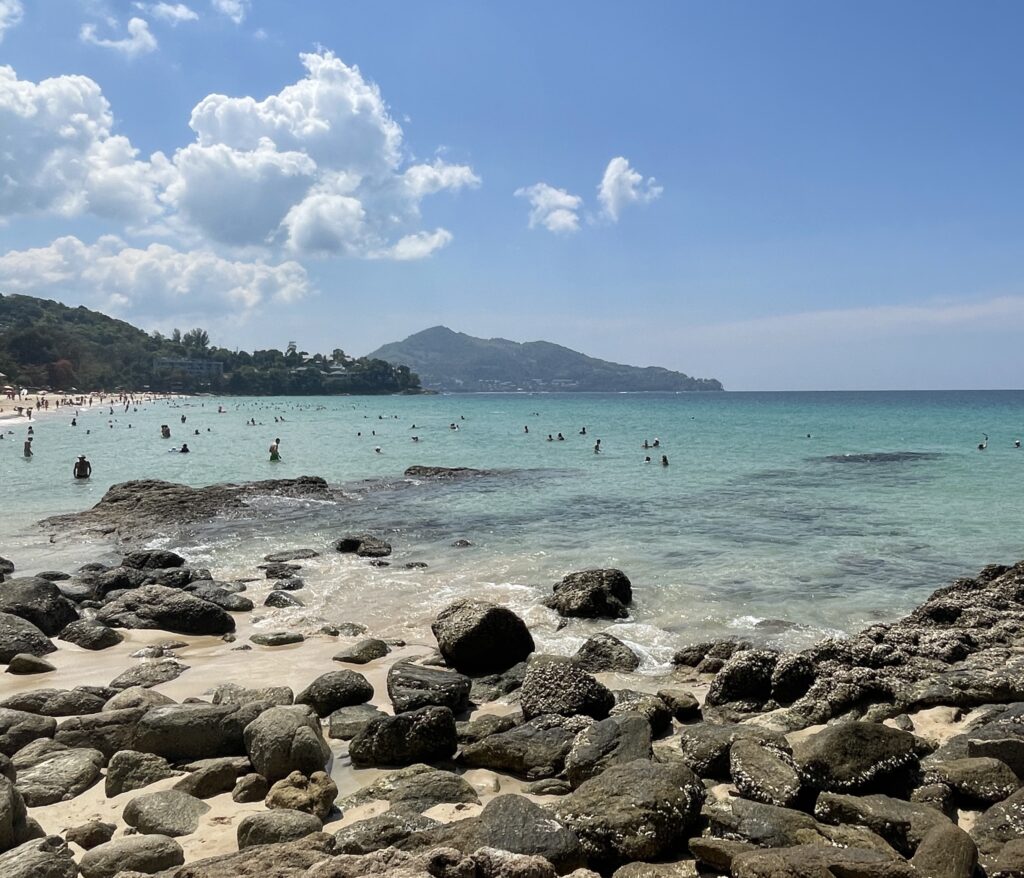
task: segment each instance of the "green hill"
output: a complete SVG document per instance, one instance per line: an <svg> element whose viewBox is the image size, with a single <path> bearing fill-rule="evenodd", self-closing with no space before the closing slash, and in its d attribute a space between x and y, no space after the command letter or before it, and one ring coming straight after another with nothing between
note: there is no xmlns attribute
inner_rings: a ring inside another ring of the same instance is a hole
<svg viewBox="0 0 1024 878"><path fill-rule="evenodd" d="M662 368L628 366L593 358L553 343L543 341L520 343L498 338L483 339L456 332L442 326L437 326L412 335L401 342L384 345L369 355L389 362L405 364L419 375L424 387L442 391L517 391L522 390L619 392L624 391L718 391L724 389L716 379L698 379Z"/></svg>
<svg viewBox="0 0 1024 878"><path fill-rule="evenodd" d="M149 388L162 391L216 391L247 395L370 394L420 392L418 377L405 366L394 366L382 360L349 357L339 347L329 354L309 354L290 345L288 350L235 351L211 345L207 332L198 328L182 333L177 329L168 337L156 332L150 334L130 324L81 306L73 308L57 302L21 295L0 295L0 372L5 375L0 384L12 383L22 387L81 391Z"/></svg>

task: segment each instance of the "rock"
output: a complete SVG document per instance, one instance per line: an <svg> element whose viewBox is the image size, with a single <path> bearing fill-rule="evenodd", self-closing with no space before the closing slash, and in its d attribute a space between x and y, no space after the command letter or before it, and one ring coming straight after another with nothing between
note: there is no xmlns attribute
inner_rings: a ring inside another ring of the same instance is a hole
<svg viewBox="0 0 1024 878"><path fill-rule="evenodd" d="M229 704L213 705L200 702L160 706L147 710L139 721L134 737L134 748L149 753L154 753L172 761L189 761L197 759L240 755L246 752L243 730L260 715L266 704L258 703L239 705Z"/></svg>
<svg viewBox="0 0 1024 878"><path fill-rule="evenodd" d="M305 638L302 634L297 632L277 631L278 632L259 633L251 635L249 639L254 643L258 645L272 647L288 645L303 642Z"/></svg>
<svg viewBox="0 0 1024 878"><path fill-rule="evenodd" d="M278 589L269 593L264 601L264 606L281 609L306 606L303 601L286 590ZM268 644L271 645L281 645L279 644Z"/></svg>
<svg viewBox="0 0 1024 878"><path fill-rule="evenodd" d="M920 875L932 876L930 878L971 878L975 874L978 858L977 847L969 834L949 822L935 827L925 835L911 861L911 865L915 867Z"/></svg>
<svg viewBox="0 0 1024 878"><path fill-rule="evenodd" d="M653 760L650 725L643 716L628 713L621 716L612 717L593 724L578 734L565 760L565 773L573 789L613 765L627 763L640 759Z"/></svg>
<svg viewBox="0 0 1024 878"><path fill-rule="evenodd" d="M616 703L610 711L610 716L617 716L629 713L638 713L648 721L653 737L659 737L668 733L672 726L672 715L665 701L655 694L626 689L613 691Z"/></svg>
<svg viewBox="0 0 1024 878"><path fill-rule="evenodd" d="M464 538L460 538L455 540L451 544L451 546L457 548L468 548L472 546L472 542Z"/></svg>
<svg viewBox="0 0 1024 878"><path fill-rule="evenodd" d="M133 708L146 708L174 704L173 699L151 688L139 687L129 687L118 692L105 702L103 710L110 711Z"/></svg>
<svg viewBox="0 0 1024 878"><path fill-rule="evenodd" d="M548 811L522 796L514 795L501 795L491 800L481 812L474 840L474 845L513 853L543 857L561 874L583 866L584 858L580 841L576 834L551 816Z"/></svg>
<svg viewBox="0 0 1024 878"><path fill-rule="evenodd" d="M673 665L697 668L707 659L719 660L722 664L737 652L750 648L749 644L731 639L706 642L687 645L677 650L673 657Z"/></svg>
<svg viewBox="0 0 1024 878"><path fill-rule="evenodd" d="M308 777L300 772L295 771L273 785L270 789L265 802L266 806L271 809L289 809L315 814L322 822L331 811L338 794L337 786L326 773L319 771Z"/></svg>
<svg viewBox="0 0 1024 878"><path fill-rule="evenodd" d="M241 705L259 702L271 706L289 706L295 702L294 694L291 688L286 686L270 686L258 688L247 688L231 683L226 683L215 687L210 693L213 704L234 704Z"/></svg>
<svg viewBox="0 0 1024 878"><path fill-rule="evenodd" d="M238 779L232 791L232 800L238 803L246 803L263 801L269 791L269 783L262 775L255 773L249 773Z"/></svg>
<svg viewBox="0 0 1024 878"><path fill-rule="evenodd" d="M480 704L500 700L521 688L527 669L527 662L521 662L503 673L474 678L470 696L473 701Z"/></svg>
<svg viewBox="0 0 1024 878"><path fill-rule="evenodd" d="M313 833L320 832L323 827L321 820L311 813L281 809L276 809L271 811L251 814L240 822L237 829L237 838L239 851L259 845L276 844L300 839Z"/></svg>
<svg viewBox="0 0 1024 878"><path fill-rule="evenodd" d="M923 744L911 734L881 724L861 722L844 722L830 726L800 741L793 749L793 755L804 782L818 790L835 792L870 791L873 786L894 781L918 767L918 754L924 752Z"/></svg>
<svg viewBox="0 0 1024 878"><path fill-rule="evenodd" d="M323 769L331 755L330 749L323 738L320 724L316 716L308 707L274 707L263 712L244 728L244 738L246 750L256 771L272 782L288 776L293 770L308 775Z"/></svg>
<svg viewBox="0 0 1024 878"><path fill-rule="evenodd" d="M182 567L187 563L184 558L173 551L157 549L130 552L122 558L121 566L139 570L159 570Z"/></svg>
<svg viewBox="0 0 1024 878"><path fill-rule="evenodd" d="M1001 760L990 757L969 757L938 762L929 762L924 775L924 783L940 783L951 787L959 798L968 805L993 804L1007 798L1023 785L1016 774Z"/></svg>
<svg viewBox="0 0 1024 878"><path fill-rule="evenodd" d="M802 789L799 775L788 754L770 749L752 741L740 739L734 742L729 750L730 776L740 795L751 800L784 807L793 807L800 801Z"/></svg>
<svg viewBox="0 0 1024 878"><path fill-rule="evenodd" d="M757 850L756 846L747 842L730 839L707 837L698 837L690 840L689 849L696 859L717 872L729 873L734 856L742 853Z"/></svg>
<svg viewBox="0 0 1024 878"><path fill-rule="evenodd" d="M349 746L349 753L353 765L359 767L393 765L407 765L448 759L456 753L457 745L454 716L449 708L431 706L393 716L385 716L369 722L352 740Z"/></svg>
<svg viewBox="0 0 1024 878"><path fill-rule="evenodd" d="M879 851L854 848L842 848L819 845L800 845L779 850L755 851L737 854L732 861L732 878L780 878L784 876L800 877L839 875L862 878L920 878L919 874L906 862Z"/></svg>
<svg viewBox="0 0 1024 878"><path fill-rule="evenodd" d="M392 550L391 545L384 540L367 535L350 535L337 540L332 544L336 552L343 553L354 553L360 557L378 558L390 555Z"/></svg>
<svg viewBox="0 0 1024 878"><path fill-rule="evenodd" d="M306 560L319 557L319 552L308 548L301 548L299 549L285 550L264 556L264 561L270 563L284 563L299 560Z"/></svg>
<svg viewBox="0 0 1024 878"><path fill-rule="evenodd" d="M288 579L292 578L295 572L302 569L301 565L282 562L271 562L259 566L264 572L266 579Z"/></svg>
<svg viewBox="0 0 1024 878"><path fill-rule="evenodd" d="M527 720L543 714L559 714L565 716L586 715L598 720L606 718L614 704L614 697L608 689L589 674L571 663L551 661L533 664L528 668L520 693L520 700L524 716Z"/></svg>
<svg viewBox="0 0 1024 878"><path fill-rule="evenodd" d="M78 619L78 613L73 603L63 596L57 586L51 581L35 577L8 579L0 590L0 613L7 613L21 618L29 622L48 636L55 636L68 624Z"/></svg>
<svg viewBox="0 0 1024 878"><path fill-rule="evenodd" d="M8 575L15 572L15 566L13 562L6 558L0 556L0 574Z"/></svg>
<svg viewBox="0 0 1024 878"><path fill-rule="evenodd" d="M55 651L56 647L43 632L30 622L10 613L0 612L0 664L6 664L16 655L25 653L38 656L42 656Z"/></svg>
<svg viewBox="0 0 1024 878"><path fill-rule="evenodd" d="M103 606L96 615L97 620L112 627L135 629L158 629L176 633L198 635L221 635L235 630L235 620L220 607L178 589L155 585L146 585L131 591Z"/></svg>
<svg viewBox="0 0 1024 878"><path fill-rule="evenodd" d="M153 661L147 661L127 670L110 682L111 689L124 689L138 687L149 688L175 679L190 667L172 657Z"/></svg>
<svg viewBox="0 0 1024 878"><path fill-rule="evenodd" d="M328 716L338 709L365 703L371 699L374 691L372 685L361 674L347 670L329 672L319 676L295 698L295 703L310 705L320 718Z"/></svg>
<svg viewBox="0 0 1024 878"><path fill-rule="evenodd" d="M883 838L895 849L905 856L911 856L926 835L936 827L950 824L950 820L938 810L929 806L910 802L880 794L853 796L825 792L820 794L815 804L814 815L821 822L836 825L853 825L865 827Z"/></svg>
<svg viewBox="0 0 1024 878"><path fill-rule="evenodd" d="M801 654L786 654L779 656L771 677L771 697L780 704L789 704L804 696L816 679L816 670L814 664L808 656Z"/></svg>
<svg viewBox="0 0 1024 878"><path fill-rule="evenodd" d="M55 719L36 715L22 711L0 708L0 753L7 756L12 756L24 746L39 738L53 738L56 730L57 724Z"/></svg>
<svg viewBox="0 0 1024 878"><path fill-rule="evenodd" d="M80 619L67 625L58 635L58 639L71 643L82 648L95 651L109 648L123 641L123 636L115 629L91 619Z"/></svg>
<svg viewBox="0 0 1024 878"><path fill-rule="evenodd" d="M484 601L472 599L461 599L449 605L439 613L432 626L441 653L448 665L465 674L477 675L499 673L526 659L534 650L534 641L524 621L509 609Z"/></svg>
<svg viewBox="0 0 1024 878"><path fill-rule="evenodd" d="M421 813L440 804L479 804L480 800L474 788L463 778L449 771L445 771L423 764L414 764L405 768L385 774L368 786L345 798L340 804L345 811L376 801L384 801L389 803L391 810L406 813Z"/></svg>
<svg viewBox="0 0 1024 878"><path fill-rule="evenodd" d="M683 762L702 778L726 779L730 777L729 753L736 740L747 740L763 745L769 745L778 750L787 751L789 746L781 735L752 725L742 724L717 725L704 722L683 727L680 737L680 748Z"/></svg>
<svg viewBox="0 0 1024 878"><path fill-rule="evenodd" d="M613 766L585 783L554 806L554 816L578 836L589 863L606 868L637 860L659 859L685 849L688 838L694 834L706 792L699 779L683 765L663 765L642 759L628 764Z"/></svg>
<svg viewBox="0 0 1024 878"><path fill-rule="evenodd" d="M383 657L389 653L390 649L384 641L372 638L366 638L338 652L333 658L334 661L355 664L365 664Z"/></svg>
<svg viewBox="0 0 1024 878"><path fill-rule="evenodd" d="M660 689L656 694L665 702L675 719L683 723L699 720L701 716L700 706L695 696L688 690L680 688Z"/></svg>
<svg viewBox="0 0 1024 878"><path fill-rule="evenodd" d="M81 747L99 750L109 760L117 751L131 748L135 736L137 724L144 714L144 709L134 709L109 710L93 715L68 718L59 725L54 736L54 740L69 747Z"/></svg>
<svg viewBox="0 0 1024 878"><path fill-rule="evenodd" d="M76 797L99 781L104 758L99 751L84 749L61 749L52 751L29 767L18 767L17 785L27 807L38 807L72 799Z"/></svg>
<svg viewBox="0 0 1024 878"><path fill-rule="evenodd" d="M759 711L770 696L772 675L778 660L778 653L766 650L747 650L738 653L728 660L712 682L704 703L709 706L729 705L740 711Z"/></svg>
<svg viewBox="0 0 1024 878"><path fill-rule="evenodd" d="M6 672L17 675L29 675L49 672L57 670L54 665L42 658L28 653L20 653L10 658Z"/></svg>
<svg viewBox="0 0 1024 878"><path fill-rule="evenodd" d="M110 841L116 829L115 824L94 819L74 827L69 828L65 833L66 840L76 844L85 850L89 850L99 845Z"/></svg>
<svg viewBox="0 0 1024 878"><path fill-rule="evenodd" d="M330 715L328 722L328 738L343 740L351 740L371 721L387 715L376 707L366 704L341 708Z"/></svg>
<svg viewBox="0 0 1024 878"><path fill-rule="evenodd" d="M493 734L510 730L517 724L512 716L492 714L483 714L470 721L466 722L458 722L456 726L459 743L464 744L475 743Z"/></svg>
<svg viewBox="0 0 1024 878"><path fill-rule="evenodd" d="M25 803L20 793L12 782L5 775L0 775L0 854L34 838L41 837L42 833L35 822L28 818Z"/></svg>
<svg viewBox="0 0 1024 878"><path fill-rule="evenodd" d="M1006 799L994 805L979 816L971 830L971 834L977 845L982 863L988 867L1006 843L1024 838L1024 789L1021 789Z"/></svg>
<svg viewBox="0 0 1024 878"><path fill-rule="evenodd" d="M382 815L353 823L342 828L334 834L335 844L334 850L336 854L364 854L394 846L404 841L414 833L437 828L438 822L417 814L391 811Z"/></svg>
<svg viewBox="0 0 1024 878"><path fill-rule="evenodd" d="M254 604L250 599L221 587L210 584L197 583L187 587L187 591L196 597L209 602L228 612L248 612L254 610Z"/></svg>
<svg viewBox="0 0 1024 878"><path fill-rule="evenodd" d="M545 600L544 604L564 617L605 618L625 618L628 614L627 608L632 602L631 582L622 571L615 569L595 569L571 573L554 585L553 595Z"/></svg>
<svg viewBox="0 0 1024 878"><path fill-rule="evenodd" d="M211 764L197 770L191 771L175 784L172 789L186 793L200 799L205 799L228 792L232 791L235 787L238 774L233 760L229 758L213 760Z"/></svg>
<svg viewBox="0 0 1024 878"><path fill-rule="evenodd" d="M507 731L493 734L476 743L464 746L460 758L462 763L471 767L485 768L534 780L548 778L561 774L564 769L566 758L577 735L592 724L592 719L580 716L567 718L557 715L543 715Z"/></svg>
<svg viewBox="0 0 1024 878"><path fill-rule="evenodd" d="M171 838L158 835L136 835L117 839L95 847L82 856L80 864L82 878L113 878L120 872L134 871L150 874L166 869L171 869L184 863L184 854L180 845Z"/></svg>
<svg viewBox="0 0 1024 878"><path fill-rule="evenodd" d="M1024 839L1017 839L1006 844L989 867L987 871L988 878L1020 878L1024 873Z"/></svg>
<svg viewBox="0 0 1024 878"><path fill-rule="evenodd" d="M469 707L469 695L472 683L469 678L461 674L426 667L404 660L395 663L389 670L387 680L387 691L397 714L429 706L443 706L455 713L464 712Z"/></svg>
<svg viewBox="0 0 1024 878"><path fill-rule="evenodd" d="M129 801L125 807L122 815L125 822L143 834L176 837L193 833L198 829L200 817L210 810L210 806L198 798L177 790L169 790L141 795Z"/></svg>
<svg viewBox="0 0 1024 878"><path fill-rule="evenodd" d="M76 878L79 870L65 841L58 836L49 836L41 839L30 840L0 855L0 874L7 878Z"/></svg>
<svg viewBox="0 0 1024 878"><path fill-rule="evenodd" d="M694 862L689 860L667 863L630 863L620 867L612 874L612 878L698 878L698 873ZM589 870L579 870L572 875L580 873L586 876L597 875Z"/></svg>
<svg viewBox="0 0 1024 878"><path fill-rule="evenodd" d="M632 672L640 665L640 658L619 639L608 633L599 633L587 639L572 657L573 662L585 670L591 672Z"/></svg>

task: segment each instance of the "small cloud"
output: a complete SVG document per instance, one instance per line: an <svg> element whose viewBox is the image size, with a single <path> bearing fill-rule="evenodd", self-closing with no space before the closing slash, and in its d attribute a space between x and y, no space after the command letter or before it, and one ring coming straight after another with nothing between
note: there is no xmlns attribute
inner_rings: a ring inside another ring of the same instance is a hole
<svg viewBox="0 0 1024 878"><path fill-rule="evenodd" d="M21 0L0 0L0 42L2 42L5 31L13 28L19 24L23 19L24 9Z"/></svg>
<svg viewBox="0 0 1024 878"><path fill-rule="evenodd" d="M161 20L174 26L184 22L198 20L198 14L184 3L175 3L159 2L152 4L138 2L134 4L136 8L148 13L154 18Z"/></svg>
<svg viewBox="0 0 1024 878"><path fill-rule="evenodd" d="M157 41L150 31L146 21L136 17L132 17L127 24L128 36L118 40L99 38L96 33L96 27L92 24L83 24L80 33L80 38L82 42L119 52L130 58L155 51L158 47Z"/></svg>
<svg viewBox="0 0 1024 878"><path fill-rule="evenodd" d="M269 35L265 29L261 27L256 30L253 34L253 38L259 41L264 41L268 39Z"/></svg>
<svg viewBox="0 0 1024 878"><path fill-rule="evenodd" d="M250 0L211 0L211 5L215 11L229 18L236 24L241 24L248 12L251 4Z"/></svg>
<svg viewBox="0 0 1024 878"><path fill-rule="evenodd" d="M608 221L617 222L622 209L629 204L646 204L660 197L664 188L657 185L653 177L645 179L632 168L626 158L620 156L612 159L607 166L601 182L598 187L598 199L602 206L602 214Z"/></svg>
<svg viewBox="0 0 1024 878"><path fill-rule="evenodd" d="M513 195L527 198L531 206L529 221L529 228L541 226L554 233L572 233L579 230L579 211L583 203L582 197L570 194L565 189L559 189L541 181L531 186L517 189Z"/></svg>
<svg viewBox="0 0 1024 878"><path fill-rule="evenodd" d="M432 232L422 231L408 235L402 238L391 247L372 254L376 258L390 259L398 261L409 261L422 259L428 257L438 250L448 245L453 239L452 235L447 229L439 228Z"/></svg>

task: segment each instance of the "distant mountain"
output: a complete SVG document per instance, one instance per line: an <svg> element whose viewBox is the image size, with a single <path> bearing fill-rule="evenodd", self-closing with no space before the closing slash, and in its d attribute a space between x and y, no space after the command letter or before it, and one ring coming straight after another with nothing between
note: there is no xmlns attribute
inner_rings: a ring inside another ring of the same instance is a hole
<svg viewBox="0 0 1024 878"><path fill-rule="evenodd" d="M724 388L718 380L692 378L684 374L657 367L636 367L600 360L547 341L519 343L500 338L483 339L456 332L444 326L436 326L410 336L403 341L384 345L368 356L405 366L418 375L423 388L450 392L509 391L719 391Z"/></svg>

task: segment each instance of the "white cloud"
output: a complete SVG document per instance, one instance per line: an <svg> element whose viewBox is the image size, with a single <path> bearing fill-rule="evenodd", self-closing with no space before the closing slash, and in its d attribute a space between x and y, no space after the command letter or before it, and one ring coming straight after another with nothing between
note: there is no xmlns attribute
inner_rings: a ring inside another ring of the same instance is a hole
<svg viewBox="0 0 1024 878"><path fill-rule="evenodd" d="M419 199L424 196L434 194L445 189L457 190L466 187L478 187L482 181L468 166L450 165L440 160L436 160L431 164L421 164L408 167L403 175L405 183L412 197Z"/></svg>
<svg viewBox="0 0 1024 878"><path fill-rule="evenodd" d="M188 6L182 3L174 3L160 2L149 4L136 2L135 7L149 14L154 18L161 20L174 26L183 22L199 20L198 14Z"/></svg>
<svg viewBox="0 0 1024 878"><path fill-rule="evenodd" d="M109 39L97 37L95 24L83 24L80 33L81 42L105 48L121 53L130 58L155 51L158 47L157 41L150 31L147 21L133 16L129 21L127 26L128 36L120 39Z"/></svg>
<svg viewBox="0 0 1024 878"><path fill-rule="evenodd" d="M350 196L321 192L312 194L290 210L284 220L290 248L295 251L322 255L339 253L358 254L362 248L365 236L365 211L360 201Z"/></svg>
<svg viewBox="0 0 1024 878"><path fill-rule="evenodd" d="M110 133L113 121L110 107L96 82L84 76L60 76L35 83L18 79L13 68L0 66L0 131L3 137L0 153L0 217L22 214L49 213L70 217L89 212L107 218L138 221L156 216L162 210L156 199L152 164L137 159L137 152L126 138Z"/></svg>
<svg viewBox="0 0 1024 878"><path fill-rule="evenodd" d="M392 246L383 251L379 251L371 254L374 258L386 258L400 261L419 260L428 257L438 250L448 245L454 237L450 232L441 227L432 232L422 231L405 236Z"/></svg>
<svg viewBox="0 0 1024 878"><path fill-rule="evenodd" d="M0 257L0 284L6 291L84 300L119 313L179 313L195 308L207 314L225 313L241 317L261 305L273 302L292 302L309 295L310 285L304 268L292 260L274 265L262 262L229 261L207 250L181 251L163 244L151 244L143 249L129 246L114 236L103 237L91 246L71 236L58 239L46 247L9 252Z"/></svg>
<svg viewBox="0 0 1024 878"><path fill-rule="evenodd" d="M598 199L602 206L602 212L604 217L614 222L618 220L621 211L626 205L648 203L660 197L663 191L663 187L656 185L654 178L644 179L640 174L630 167L628 160L620 156L611 159L605 170L602 180L598 187Z"/></svg>
<svg viewBox="0 0 1024 878"><path fill-rule="evenodd" d="M571 233L579 230L579 211L584 201L580 196L572 195L565 190L556 188L546 183L540 182L531 186L517 189L514 194L518 197L526 197L531 205L529 220L529 228L542 226L553 233Z"/></svg>
<svg viewBox="0 0 1024 878"><path fill-rule="evenodd" d="M24 10L21 0L0 0L0 42L2 42L4 35L6 31L15 27L22 21Z"/></svg>
<svg viewBox="0 0 1024 878"><path fill-rule="evenodd" d="M211 0L211 5L215 11L230 18L236 24L240 24L245 18L251 6L250 0Z"/></svg>

